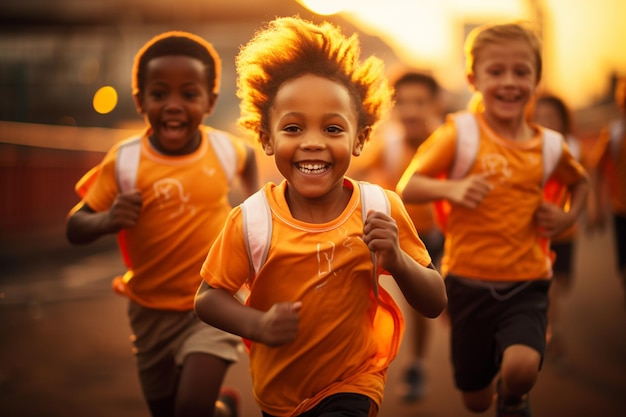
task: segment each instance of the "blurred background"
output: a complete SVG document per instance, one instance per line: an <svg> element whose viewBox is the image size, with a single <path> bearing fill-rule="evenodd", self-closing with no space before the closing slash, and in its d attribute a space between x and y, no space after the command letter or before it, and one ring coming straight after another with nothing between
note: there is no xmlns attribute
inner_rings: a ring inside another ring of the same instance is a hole
<svg viewBox="0 0 626 417"><path fill-rule="evenodd" d="M118 339L115 343L102 334L89 337L89 322L68 324L66 315L88 317L60 302L109 297L99 301L115 305L109 322L126 327L122 304L108 289L108 278L122 267L117 258L114 239L104 239L89 247L71 248L64 238L65 215L78 200L72 188L83 173L99 162L112 144L142 129L145 124L135 110L131 95L131 68L135 53L150 37L167 30L186 30L204 37L214 45L223 62L222 87L216 110L207 123L237 133L238 102L235 93L234 59L241 45L251 38L256 30L275 17L297 15L318 22L326 19L341 26L345 33L359 32L364 54L374 53L384 60L390 71L399 67L409 67L432 73L445 89L448 112L464 108L470 96L464 77L463 41L470 30L480 24L514 19L531 21L544 41L544 78L540 88L563 97L574 111L575 132L590 150L601 128L618 115L612 96L617 75L626 75L626 3L622 0L231 0L1 0L0 13L0 332L0 416L69 415L74 403L60 402L57 410L28 400L35 397L31 390L49 392L59 377L45 379L30 361L49 343L57 350L91 359L122 349L114 362L105 364L103 369L122 362L132 391L119 405L134 411L132 415L144 415L130 356L124 338L128 328L111 327L106 334ZM585 292L569 304L572 311L590 308L590 293L597 304L614 306L598 313L613 326L595 340L610 346L602 369L615 369L608 380L593 376L591 384L606 394L588 401L614 401L603 415L623 415L626 387L624 307L612 262L612 236L605 234L589 239L578 251L592 254L578 262L587 274L608 276L600 294ZM78 367L88 376L63 387L74 391L91 379L82 362L49 369L51 358L44 355L50 375ZM49 304L62 309L56 327L30 328L51 315ZM275 178L272 162L259 153L263 181ZM101 350L79 349L80 343L95 343ZM36 345L39 350L25 351L21 342ZM592 257L604 266L601 274L590 261ZM80 337L65 332L82 325ZM7 405L9 396L19 396L17 405ZM98 317L97 304L90 303L88 309ZM26 383L43 377L36 389ZM28 358L30 368L15 365ZM54 334L64 336L54 345L51 338ZM591 320L586 328L601 329ZM587 320L573 313L571 320ZM88 415L112 415L94 411ZM62 341L72 339L71 348Z"/></svg>

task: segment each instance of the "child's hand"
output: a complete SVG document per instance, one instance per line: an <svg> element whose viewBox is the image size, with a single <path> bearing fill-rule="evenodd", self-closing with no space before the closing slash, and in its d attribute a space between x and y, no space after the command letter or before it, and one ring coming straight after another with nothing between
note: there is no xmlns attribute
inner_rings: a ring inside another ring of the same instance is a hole
<svg viewBox="0 0 626 417"><path fill-rule="evenodd" d="M134 192L121 193L117 195L109 211L108 220L112 230L117 231L127 228L133 227L137 222L142 205L142 199L140 191L132 191Z"/></svg>
<svg viewBox="0 0 626 417"><path fill-rule="evenodd" d="M275 347L292 342L296 339L299 322L299 312L302 306L302 302L281 302L273 305L262 317L259 326L256 340L269 346Z"/></svg>
<svg viewBox="0 0 626 417"><path fill-rule="evenodd" d="M390 272L394 270L402 253L399 242L397 225L394 219L382 212L370 211L367 216L364 226L364 231L363 240L370 250L374 252L379 266Z"/></svg>
<svg viewBox="0 0 626 417"><path fill-rule="evenodd" d="M535 213L535 220L538 226L540 236L548 238L552 238L559 235L565 231L571 226L573 222L569 215L560 207L554 204L544 201Z"/></svg>
<svg viewBox="0 0 626 417"><path fill-rule="evenodd" d="M454 203L467 208L476 208L482 201L489 191L491 191L493 187L487 179L488 173L470 175L460 180L456 181L452 194L449 200Z"/></svg>

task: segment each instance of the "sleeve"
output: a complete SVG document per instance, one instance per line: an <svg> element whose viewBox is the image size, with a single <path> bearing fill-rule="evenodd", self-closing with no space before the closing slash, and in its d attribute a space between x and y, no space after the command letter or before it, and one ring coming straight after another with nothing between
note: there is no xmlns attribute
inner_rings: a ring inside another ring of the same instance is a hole
<svg viewBox="0 0 626 417"><path fill-rule="evenodd" d="M451 168L454 160L456 144L456 127L450 114L447 118L446 123L437 128L431 135L418 149L406 171L405 176L409 171L411 175L416 174L432 177L438 177L443 175L447 175Z"/></svg>
<svg viewBox="0 0 626 417"><path fill-rule="evenodd" d="M116 178L115 167L118 145L111 148L95 171L92 169L77 183L77 187L82 181L85 186L85 180L90 183L88 187L85 187L86 191L83 200L89 207L98 212L108 210L111 206L117 195L119 193ZM89 174L92 178L85 179Z"/></svg>
<svg viewBox="0 0 626 417"><path fill-rule="evenodd" d="M397 224L399 232L399 239L401 248L413 259L423 266L427 266L431 264L431 258L425 246L419 237L418 233L399 195L392 191L386 190L387 195L390 203L391 211L391 217L393 217Z"/></svg>
<svg viewBox="0 0 626 417"><path fill-rule="evenodd" d="M569 186L575 184L587 175L585 170L580 162L578 162L569 149L566 143L564 141L561 157L551 176L551 178L564 185Z"/></svg>
<svg viewBox="0 0 626 417"><path fill-rule="evenodd" d="M200 273L202 278L213 288L222 288L234 295L246 282L250 274L250 263L245 243L243 231L243 215L239 206L232 209L227 218L223 228L211 247L203 264Z"/></svg>

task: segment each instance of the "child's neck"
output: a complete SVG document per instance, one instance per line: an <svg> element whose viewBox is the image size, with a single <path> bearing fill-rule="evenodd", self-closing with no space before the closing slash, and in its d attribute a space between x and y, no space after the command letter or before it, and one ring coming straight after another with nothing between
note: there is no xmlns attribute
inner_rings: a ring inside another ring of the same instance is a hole
<svg viewBox="0 0 626 417"><path fill-rule="evenodd" d="M483 113L482 116L488 127L492 132L501 137L515 141L525 141L530 139L534 136L534 132L530 125L526 121L523 116L515 120L502 121L496 118L492 117L487 113Z"/></svg>
<svg viewBox="0 0 626 417"><path fill-rule="evenodd" d="M352 194L352 189L343 185L340 189L334 190L323 196L315 198L307 198L294 191L293 187L287 186L285 192L285 198L291 214L294 219L311 224L323 224L333 221L341 215L347 206Z"/></svg>

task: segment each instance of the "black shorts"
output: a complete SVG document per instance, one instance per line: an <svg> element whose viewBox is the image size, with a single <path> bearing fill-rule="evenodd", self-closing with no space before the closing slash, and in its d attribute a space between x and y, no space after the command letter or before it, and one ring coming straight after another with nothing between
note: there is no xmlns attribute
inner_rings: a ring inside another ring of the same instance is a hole
<svg viewBox="0 0 626 417"><path fill-rule="evenodd" d="M617 260L619 271L623 271L626 267L626 216L618 214L614 214L614 226L616 242L616 252Z"/></svg>
<svg viewBox="0 0 626 417"><path fill-rule="evenodd" d="M551 250L555 253L556 257L553 267L553 271L557 279L563 279L569 281L572 271L573 260L572 257L574 245L572 241L566 241L562 242L553 242L551 245Z"/></svg>
<svg viewBox="0 0 626 417"><path fill-rule="evenodd" d="M370 398L362 394L350 393L339 393L324 398L320 403L310 410L302 414L297 417L367 417L375 414L376 405ZM263 417L274 417L264 412L262 412Z"/></svg>
<svg viewBox="0 0 626 417"><path fill-rule="evenodd" d="M497 290L481 286L470 280L448 275L445 280L448 297L448 312L451 324L451 355L456 387L462 391L473 391L480 390L488 386L499 371L504 350L509 346L519 344L531 347L543 357L546 341L546 336L549 280L526 281L515 283L505 290Z"/></svg>

